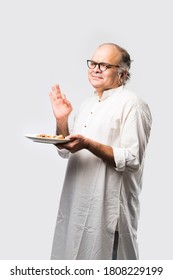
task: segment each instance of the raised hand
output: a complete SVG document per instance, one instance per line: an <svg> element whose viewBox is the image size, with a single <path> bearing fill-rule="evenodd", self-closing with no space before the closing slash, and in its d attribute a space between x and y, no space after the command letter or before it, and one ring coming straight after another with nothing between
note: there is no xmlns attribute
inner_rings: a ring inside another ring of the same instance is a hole
<svg viewBox="0 0 173 280"><path fill-rule="evenodd" d="M67 120L70 114L73 109L71 103L67 100L65 95L61 93L60 88L58 84L54 85L56 86L52 86L52 90L49 94L50 99L52 106L53 112L57 122L62 121L63 121Z"/></svg>

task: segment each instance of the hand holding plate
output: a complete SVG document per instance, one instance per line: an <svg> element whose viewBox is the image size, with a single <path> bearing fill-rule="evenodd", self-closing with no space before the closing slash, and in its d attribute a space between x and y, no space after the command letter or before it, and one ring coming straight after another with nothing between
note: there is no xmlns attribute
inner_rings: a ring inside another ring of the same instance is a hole
<svg viewBox="0 0 173 280"><path fill-rule="evenodd" d="M67 143L63 143L59 145L55 145L62 149L63 148L68 150L72 153L74 153L82 149L88 148L87 147L89 139L81 135L70 135L65 138L66 140L70 140L71 141Z"/></svg>

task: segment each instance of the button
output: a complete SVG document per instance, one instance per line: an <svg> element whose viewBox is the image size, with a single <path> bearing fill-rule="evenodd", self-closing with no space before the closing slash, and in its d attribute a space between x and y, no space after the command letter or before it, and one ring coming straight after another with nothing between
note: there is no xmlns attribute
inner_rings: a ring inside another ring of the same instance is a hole
<svg viewBox="0 0 173 280"><path fill-rule="evenodd" d="M85 125L84 127L86 128L88 126Z"/></svg>

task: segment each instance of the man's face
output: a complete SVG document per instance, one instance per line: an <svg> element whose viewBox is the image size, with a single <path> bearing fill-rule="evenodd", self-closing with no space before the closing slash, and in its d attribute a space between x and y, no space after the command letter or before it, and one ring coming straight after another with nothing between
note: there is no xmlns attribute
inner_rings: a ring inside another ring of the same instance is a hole
<svg viewBox="0 0 173 280"><path fill-rule="evenodd" d="M119 86L118 77L118 67L112 67L105 70L107 71L101 71L97 65L94 69L89 69L88 72L88 77L91 84L98 92L102 92L109 89L118 87ZM121 55L120 51L113 46L108 45L104 45L96 49L96 50L92 58L92 60L98 63L101 62L107 63L113 65L118 65L120 61L121 57Z"/></svg>

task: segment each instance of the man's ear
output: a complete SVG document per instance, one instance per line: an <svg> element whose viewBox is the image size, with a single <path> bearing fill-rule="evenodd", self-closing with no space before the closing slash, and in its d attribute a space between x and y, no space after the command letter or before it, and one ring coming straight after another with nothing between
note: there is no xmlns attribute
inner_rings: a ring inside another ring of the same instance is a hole
<svg viewBox="0 0 173 280"><path fill-rule="evenodd" d="M121 74L121 78L124 80L126 80L128 73L128 71L124 70Z"/></svg>
<svg viewBox="0 0 173 280"><path fill-rule="evenodd" d="M121 85L125 84L126 76L127 78L128 72L125 70L120 73L118 73L118 78L120 86Z"/></svg>
<svg viewBox="0 0 173 280"><path fill-rule="evenodd" d="M125 78L126 77L126 73L127 72L123 71L119 73L118 74L119 78Z"/></svg>

